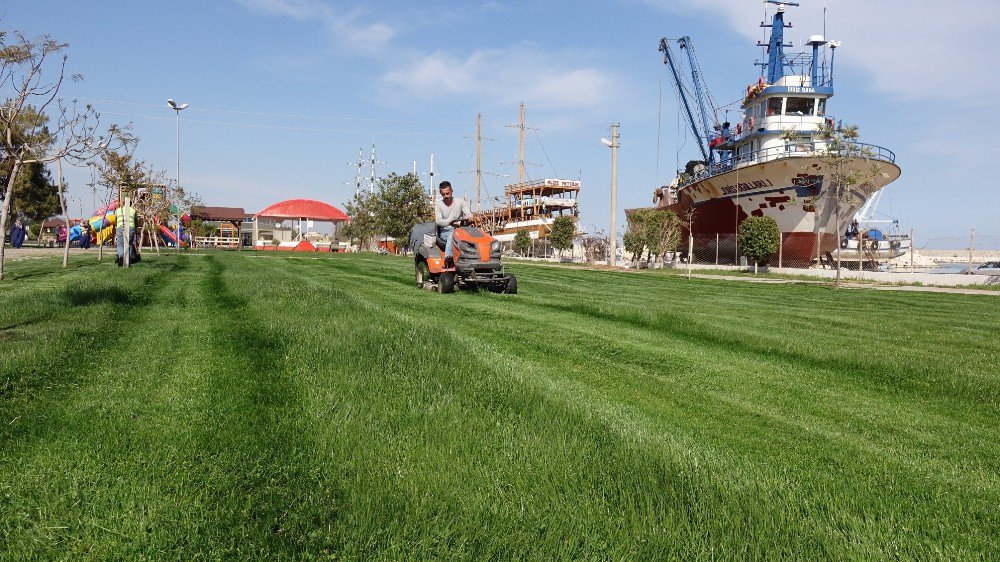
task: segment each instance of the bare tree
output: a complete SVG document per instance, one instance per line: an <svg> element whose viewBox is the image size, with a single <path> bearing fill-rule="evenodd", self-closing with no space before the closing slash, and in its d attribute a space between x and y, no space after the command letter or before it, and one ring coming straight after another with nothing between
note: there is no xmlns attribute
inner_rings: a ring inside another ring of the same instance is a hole
<svg viewBox="0 0 1000 562"><path fill-rule="evenodd" d="M597 260L607 259L607 255L609 246L609 239L604 230L600 229L596 226L592 226L592 233L578 237L579 242L584 251L585 257L588 263L592 264Z"/></svg>
<svg viewBox="0 0 1000 562"><path fill-rule="evenodd" d="M835 129L829 125L820 130L820 136L827 142L821 158L827 170L828 188L822 203L824 212L827 217L832 213L835 223L835 230L837 238L843 236L843 208L858 208L873 192L876 178L882 173L881 166L870 149L858 143L859 131L856 126L847 126ZM841 252L837 252L835 288L839 288L841 277Z"/></svg>
<svg viewBox="0 0 1000 562"><path fill-rule="evenodd" d="M63 159L76 163L83 163L110 145L113 140L121 136L118 129L112 125L103 135L99 134L100 116L91 105L79 106L75 101L67 104L57 97L66 77L65 71L67 58L64 52L68 44L58 42L47 36L30 38L20 33L13 33L13 40L8 40L9 32L0 31L0 88L13 90L14 96L6 100L0 108L0 155L11 162L11 170L0 214L0 233L6 233L6 224L14 194L15 183L22 166L29 163L56 163L59 168L58 187L63 214L69 228L62 185L61 164ZM32 111L44 117L54 107L55 119L50 128L45 118L26 120L23 116ZM4 275L4 246L0 243L0 281ZM67 264L68 236L63 265ZM74 75L70 79L81 80L82 76Z"/></svg>

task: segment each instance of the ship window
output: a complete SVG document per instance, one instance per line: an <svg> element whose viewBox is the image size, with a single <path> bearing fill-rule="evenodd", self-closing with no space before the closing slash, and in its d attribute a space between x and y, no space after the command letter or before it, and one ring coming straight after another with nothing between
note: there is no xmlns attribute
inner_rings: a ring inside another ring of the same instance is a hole
<svg viewBox="0 0 1000 562"><path fill-rule="evenodd" d="M820 116L825 116L826 99L819 99L818 102L818 108L817 115Z"/></svg>
<svg viewBox="0 0 1000 562"><path fill-rule="evenodd" d="M813 115L814 113L815 98L787 98L785 115Z"/></svg>
<svg viewBox="0 0 1000 562"><path fill-rule="evenodd" d="M782 102L783 98L776 97L767 99L767 115L780 115L782 108Z"/></svg>

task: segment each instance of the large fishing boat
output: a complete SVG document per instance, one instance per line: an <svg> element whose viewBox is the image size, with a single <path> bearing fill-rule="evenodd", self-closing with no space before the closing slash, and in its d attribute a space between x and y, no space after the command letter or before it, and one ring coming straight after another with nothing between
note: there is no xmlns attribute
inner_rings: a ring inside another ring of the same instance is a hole
<svg viewBox="0 0 1000 562"><path fill-rule="evenodd" d="M669 209L683 217L691 213L694 251L735 261L739 254L737 235L740 223L749 216L772 216L782 234L780 257L785 265L806 265L838 248L846 224L871 195L898 178L901 172L893 153L883 147L857 142L828 111L828 101L833 95L833 61L839 43L814 34L807 42L810 51L787 55L785 9L798 3L766 0L764 5L776 8L769 26L762 22L761 27L770 28L768 41L757 45L766 49L766 62L760 62L761 76L745 88L740 107L741 118L735 125L718 117L725 110L715 105L704 82L689 36L675 41L686 55L690 78L680 68L685 61L674 58L670 39L661 39L660 48L671 73L688 122L698 140L702 159L691 162L672 184L655 190L653 201L656 207ZM853 175L859 182L836 181Z"/></svg>

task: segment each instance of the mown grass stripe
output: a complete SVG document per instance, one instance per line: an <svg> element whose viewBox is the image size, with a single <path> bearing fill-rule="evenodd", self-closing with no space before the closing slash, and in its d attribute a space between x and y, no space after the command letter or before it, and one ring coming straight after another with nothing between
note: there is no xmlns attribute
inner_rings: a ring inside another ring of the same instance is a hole
<svg viewBox="0 0 1000 562"><path fill-rule="evenodd" d="M517 265L523 293L515 297L481 294L436 295L411 288L411 262L381 256L209 255L152 259L141 266L180 266L136 315L143 337L142 354L106 353L116 368L131 360L134 377L83 376L72 393L32 391L38 406L58 413L50 431L35 438L31 455L9 448L29 473L53 476L14 483L0 494L18 512L68 529L11 526L17 518L0 509L0 523L27 556L90 558L126 557L425 558L773 559L918 558L985 559L996 547L999 460L995 365L1000 346L982 333L1000 314L993 302L966 296L833 291L809 286L771 286L637 274L623 275ZM855 343L861 327L883 326L874 342L914 347L907 360ZM46 303L76 273L36 270ZM28 320L24 301L0 292L0 303L18 302L12 321ZM70 301L56 299L48 306L54 320L70 314ZM0 482L9 481L16 465L0 462ZM136 274L119 284L126 294L138 288ZM0 352L16 346L0 337Z"/></svg>

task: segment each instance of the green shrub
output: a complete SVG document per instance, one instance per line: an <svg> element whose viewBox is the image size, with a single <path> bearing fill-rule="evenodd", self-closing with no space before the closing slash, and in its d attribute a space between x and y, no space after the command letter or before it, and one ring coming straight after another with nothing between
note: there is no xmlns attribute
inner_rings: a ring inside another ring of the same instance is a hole
<svg viewBox="0 0 1000 562"><path fill-rule="evenodd" d="M754 263L755 269L758 264L765 262L778 251L780 239L780 232L774 219L770 217L758 217L752 216L744 220L739 226L738 240L740 251L750 260Z"/></svg>

